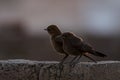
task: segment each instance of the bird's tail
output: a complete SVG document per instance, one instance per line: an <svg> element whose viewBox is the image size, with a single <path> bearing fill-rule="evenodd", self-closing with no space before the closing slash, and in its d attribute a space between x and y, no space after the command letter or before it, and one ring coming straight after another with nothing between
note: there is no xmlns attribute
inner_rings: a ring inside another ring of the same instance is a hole
<svg viewBox="0 0 120 80"><path fill-rule="evenodd" d="M102 57L106 57L108 56L100 52L92 50L91 52L90 50L90 53L96 56Z"/></svg>

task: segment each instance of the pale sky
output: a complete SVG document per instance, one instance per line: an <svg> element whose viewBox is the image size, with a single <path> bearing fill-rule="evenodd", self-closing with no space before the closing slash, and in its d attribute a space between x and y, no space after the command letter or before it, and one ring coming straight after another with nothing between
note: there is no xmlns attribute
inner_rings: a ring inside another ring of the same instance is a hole
<svg viewBox="0 0 120 80"><path fill-rule="evenodd" d="M24 0L18 1L13 0L4 2L6 1L0 1L0 22L6 21L6 20L10 21L12 20L23 19L28 27L28 30L34 32L39 32L39 30L44 28L51 24L55 24L61 26L59 27L66 30L80 31L87 32L91 34L109 35L112 34L118 34L120 30L120 8L120 1L118 0Z"/></svg>

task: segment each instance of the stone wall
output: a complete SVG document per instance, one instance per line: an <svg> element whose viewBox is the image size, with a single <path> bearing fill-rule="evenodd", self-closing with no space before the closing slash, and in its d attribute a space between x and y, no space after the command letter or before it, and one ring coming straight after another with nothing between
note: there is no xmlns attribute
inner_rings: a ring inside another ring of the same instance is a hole
<svg viewBox="0 0 120 80"><path fill-rule="evenodd" d="M58 62L52 61L34 61L18 59L16 60L1 60L0 63L0 80L120 80L120 61L101 61L97 63L91 62L81 62L77 64L74 68L69 66L69 64L68 63L64 64L63 69L63 70L60 69L58 65ZM61 71L61 76L60 74Z"/></svg>

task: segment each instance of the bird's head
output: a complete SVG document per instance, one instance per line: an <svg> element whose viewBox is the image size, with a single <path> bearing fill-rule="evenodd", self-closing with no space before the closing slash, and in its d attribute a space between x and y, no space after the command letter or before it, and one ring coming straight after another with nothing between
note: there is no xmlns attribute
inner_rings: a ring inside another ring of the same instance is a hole
<svg viewBox="0 0 120 80"><path fill-rule="evenodd" d="M57 26L55 25L50 25L45 29L43 30L47 31L51 36L56 35L60 35L61 33L61 32Z"/></svg>

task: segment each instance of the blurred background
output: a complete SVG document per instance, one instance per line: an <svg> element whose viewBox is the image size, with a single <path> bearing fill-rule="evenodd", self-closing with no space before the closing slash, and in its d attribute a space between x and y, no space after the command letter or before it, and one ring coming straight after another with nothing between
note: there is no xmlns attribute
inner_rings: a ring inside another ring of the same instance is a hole
<svg viewBox="0 0 120 80"><path fill-rule="evenodd" d="M43 29L52 24L56 25L60 28L62 32L71 31L80 36L97 50L107 55L108 55L108 57L103 59L104 58L100 58L92 56L93 57L98 60L120 60L120 1L118 0L0 0L0 59L20 59L43 60L55 60L59 61L64 57L61 55L56 54L56 53L51 46L49 39L50 38L47 32L43 31L45 30ZM83 57L80 61L89 61L88 59ZM71 59L72 57L68 58Z"/></svg>

